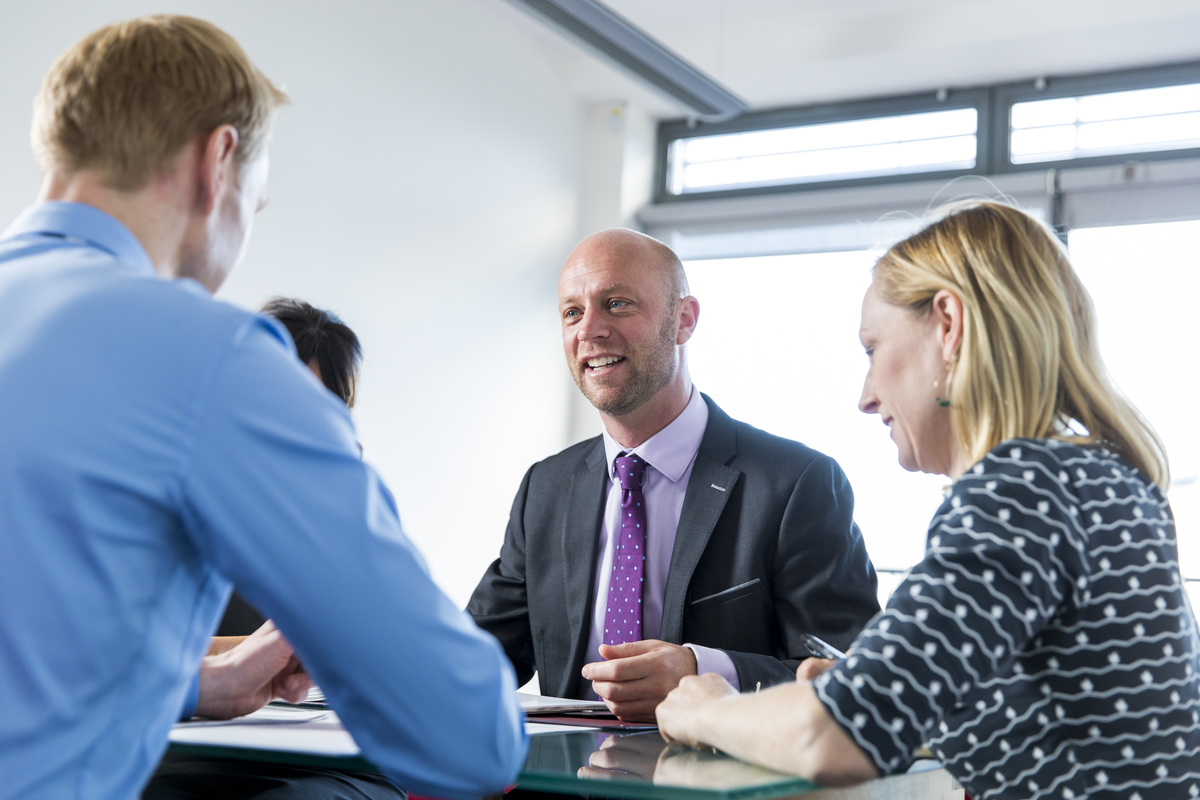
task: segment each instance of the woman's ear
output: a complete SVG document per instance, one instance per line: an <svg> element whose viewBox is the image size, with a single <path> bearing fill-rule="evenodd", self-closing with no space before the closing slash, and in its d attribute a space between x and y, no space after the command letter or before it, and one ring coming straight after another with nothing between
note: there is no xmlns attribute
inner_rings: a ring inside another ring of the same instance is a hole
<svg viewBox="0 0 1200 800"><path fill-rule="evenodd" d="M942 358L948 364L954 361L961 343L963 319L963 306L959 297L947 289L938 291L933 299L931 313L936 327Z"/></svg>

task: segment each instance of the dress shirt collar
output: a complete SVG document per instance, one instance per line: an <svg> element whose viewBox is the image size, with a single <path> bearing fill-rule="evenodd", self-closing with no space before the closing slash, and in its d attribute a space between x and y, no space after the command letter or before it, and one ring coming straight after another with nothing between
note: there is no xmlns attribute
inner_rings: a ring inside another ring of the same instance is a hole
<svg viewBox="0 0 1200 800"><path fill-rule="evenodd" d="M709 413L708 406L694 386L686 408L669 424L630 452L636 454L673 483L681 478L697 454L706 429ZM607 462L610 468L610 477L614 475L614 459L627 450L611 436L605 428L603 435Z"/></svg>
<svg viewBox="0 0 1200 800"><path fill-rule="evenodd" d="M73 244L97 247L109 253L122 262L154 274L154 266L141 243L119 220L92 206L81 203L57 201L47 201L30 207L20 214L0 237L3 240L30 235L38 235L59 237Z"/></svg>

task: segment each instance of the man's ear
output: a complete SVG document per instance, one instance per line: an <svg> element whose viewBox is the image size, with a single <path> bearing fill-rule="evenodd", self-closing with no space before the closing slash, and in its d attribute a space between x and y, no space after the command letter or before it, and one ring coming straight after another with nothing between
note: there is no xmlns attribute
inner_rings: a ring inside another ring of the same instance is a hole
<svg viewBox="0 0 1200 800"><path fill-rule="evenodd" d="M689 295L679 301L677 313L678 320L676 345L684 345L693 335L699 318L699 304L695 297Z"/></svg>
<svg viewBox="0 0 1200 800"><path fill-rule="evenodd" d="M211 215L223 193L236 184L238 163L236 155L240 139L237 129L230 125L221 125L206 136L200 136L201 157L199 164L200 175L198 183L199 195L197 199L205 217Z"/></svg>
<svg viewBox="0 0 1200 800"><path fill-rule="evenodd" d="M931 312L935 323L939 346L943 360L947 363L953 362L961 344L963 320L963 306L959 297L949 290L944 289L937 292L933 298Z"/></svg>

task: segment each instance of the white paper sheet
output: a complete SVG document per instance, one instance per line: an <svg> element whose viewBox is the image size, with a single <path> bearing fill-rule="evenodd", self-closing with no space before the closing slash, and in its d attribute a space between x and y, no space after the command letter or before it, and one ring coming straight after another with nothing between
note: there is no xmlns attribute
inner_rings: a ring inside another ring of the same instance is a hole
<svg viewBox="0 0 1200 800"><path fill-rule="evenodd" d="M206 727L238 725L291 724L312 722L330 718L337 720L334 712L327 710L311 709L282 705L268 705L249 715L231 720L215 720L193 719L178 724L184 727Z"/></svg>
<svg viewBox="0 0 1200 800"><path fill-rule="evenodd" d="M182 744L271 750L325 756L356 756L361 752L350 734L343 727L335 712L268 706L248 716L228 721L197 721L177 723L169 734L170 741ZM531 722L525 722L526 732L532 736L554 733L595 731L600 729Z"/></svg>
<svg viewBox="0 0 1200 800"><path fill-rule="evenodd" d="M556 733L594 732L603 730L600 728L557 725L553 724L528 721L525 724L526 733L531 736Z"/></svg>
<svg viewBox="0 0 1200 800"><path fill-rule="evenodd" d="M352 756L360 754L359 748L332 711L290 711L290 720L276 707L269 706L251 715L224 722L187 722L176 724L169 735L170 741L182 744L273 750L328 756Z"/></svg>
<svg viewBox="0 0 1200 800"><path fill-rule="evenodd" d="M528 714L534 714L561 713L571 711L591 710L596 711L608 711L606 705L601 701L576 700L527 694L517 691L518 702L522 710Z"/></svg>

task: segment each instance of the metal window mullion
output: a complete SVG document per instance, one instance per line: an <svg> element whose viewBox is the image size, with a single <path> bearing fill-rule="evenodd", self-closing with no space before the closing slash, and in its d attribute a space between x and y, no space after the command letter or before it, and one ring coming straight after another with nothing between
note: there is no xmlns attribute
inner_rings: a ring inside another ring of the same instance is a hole
<svg viewBox="0 0 1200 800"><path fill-rule="evenodd" d="M713 164L742 161L752 159L781 157L807 153L833 153L862 148L930 142L952 139L970 135L975 136L978 144L979 133L973 134L957 134L927 137L918 139L897 139L861 144L820 148L803 150L793 150L753 155L737 155L730 158L725 158L702 161L687 162L687 166L699 164Z"/></svg>
<svg viewBox="0 0 1200 800"><path fill-rule="evenodd" d="M1165 119L1175 116L1200 113L1200 109L1190 109L1190 110L1156 114L1146 114L1108 119L1085 121L1076 118L1073 122L1042 125L1011 129L1011 132L1044 130L1050 128L1073 126L1077 128L1087 125L1094 125L1145 119Z"/></svg>

